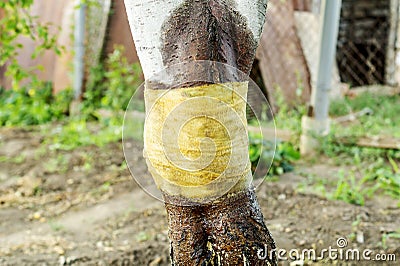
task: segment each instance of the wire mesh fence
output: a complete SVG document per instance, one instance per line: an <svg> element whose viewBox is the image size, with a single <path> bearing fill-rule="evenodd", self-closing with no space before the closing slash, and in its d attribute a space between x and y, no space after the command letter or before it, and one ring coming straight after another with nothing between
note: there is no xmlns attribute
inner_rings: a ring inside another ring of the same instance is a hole
<svg viewBox="0 0 400 266"><path fill-rule="evenodd" d="M319 59L321 8L322 0L270 0L267 15L267 19L260 47L257 53L262 77L268 92L273 92L280 88L286 98L292 102L299 98L306 101L309 97L311 89L316 82ZM396 74L397 68L396 61L398 33L399 19L399 0L381 0L377 1L363 0L342 0L342 4L335 66L332 76L332 87L334 92L339 93L343 82L351 87L378 84L397 85Z"/></svg>
<svg viewBox="0 0 400 266"><path fill-rule="evenodd" d="M87 19L86 28L86 32L87 48L86 55L87 67L88 69L98 64L100 59L104 41L107 29L108 22L108 18L110 13L111 5L112 0L97 0L96 3L89 4L86 14Z"/></svg>
<svg viewBox="0 0 400 266"><path fill-rule="evenodd" d="M356 1L344 0L342 6L342 13L338 41L338 47L337 58L341 79L345 82L355 86L359 86L371 84L381 84L385 83L386 61L388 47L390 24L390 0L370 1Z"/></svg>

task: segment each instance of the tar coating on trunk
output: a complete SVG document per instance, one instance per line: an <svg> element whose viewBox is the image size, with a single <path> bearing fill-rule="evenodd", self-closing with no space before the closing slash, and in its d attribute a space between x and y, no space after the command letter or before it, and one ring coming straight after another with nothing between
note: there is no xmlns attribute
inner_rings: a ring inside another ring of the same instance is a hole
<svg viewBox="0 0 400 266"><path fill-rule="evenodd" d="M226 265L253 265L257 266L276 265L275 244L266 226L255 195L254 189L250 188L247 190L231 195L226 195L217 202L206 204L194 204L190 206L178 206L167 202L184 201L188 199L171 196L164 194L168 216L169 228L174 228L168 232L171 243L171 257L173 266L184 265L215 265L219 266ZM257 251L265 249L265 244L269 252L265 259L260 259Z"/></svg>
<svg viewBox="0 0 400 266"><path fill-rule="evenodd" d="M209 60L227 64L243 72L247 75L250 73L255 55L257 44L255 37L248 26L245 18L236 10L234 1L228 0L188 0L174 10L172 14L164 23L162 29L162 48L163 62L166 67L179 63L197 60ZM183 87L195 86L205 82L196 82L196 80L210 80L216 83L220 83L224 82L225 78L219 76L218 66L212 77L210 77L209 71L202 71L198 69L187 69L184 77L178 78L187 82Z"/></svg>

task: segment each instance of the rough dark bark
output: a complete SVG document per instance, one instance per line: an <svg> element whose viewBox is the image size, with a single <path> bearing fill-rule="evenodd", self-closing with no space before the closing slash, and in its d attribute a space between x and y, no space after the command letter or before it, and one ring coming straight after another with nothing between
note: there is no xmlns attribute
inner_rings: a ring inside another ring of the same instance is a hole
<svg viewBox="0 0 400 266"><path fill-rule="evenodd" d="M206 204L194 204L186 206L181 206L169 203L167 202L185 201L185 199L178 198L165 195L170 230L169 235L171 243L171 259L174 265L276 265L276 259L274 251L275 244L266 226L253 189L250 189L231 195L223 197L219 201ZM264 251L266 246L270 252L265 260L259 257L260 251Z"/></svg>
<svg viewBox="0 0 400 266"><path fill-rule="evenodd" d="M170 18L163 24L163 57L164 65L167 66L189 61L198 60L208 60L227 64L234 67L247 74L250 74L257 44L253 35L246 25L246 20L238 12L233 9L234 4L232 0L197 0L199 1L188 0L175 10ZM178 85L181 87L189 87L197 85L203 85L205 82L196 82L196 80L209 80L215 83L223 81L225 77L203 77L200 75L208 75L210 71L200 71L197 69L185 69L184 75L178 79L186 82ZM215 73L221 72L216 69Z"/></svg>

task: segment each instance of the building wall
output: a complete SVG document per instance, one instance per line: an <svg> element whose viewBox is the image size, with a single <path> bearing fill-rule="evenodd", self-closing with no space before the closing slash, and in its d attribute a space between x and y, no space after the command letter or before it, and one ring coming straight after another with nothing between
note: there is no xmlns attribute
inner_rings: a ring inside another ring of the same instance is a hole
<svg viewBox="0 0 400 266"><path fill-rule="evenodd" d="M38 16L41 22L50 22L55 26L51 28L50 33L59 35L58 44L66 47L66 54L70 53L69 48L69 36L71 27L68 23L69 19L67 18L71 13L73 9L71 2L73 1L55 0L43 0L39 1L35 1L29 13L34 16ZM69 84L69 80L67 66L68 65L57 61L61 58L58 58L53 51L47 51L41 56L33 60L31 56L37 43L26 37L21 37L16 41L24 46L17 58L22 67L29 68L39 65L43 65L45 71L37 71L38 77L44 80L59 80L61 84ZM10 87L10 81L3 75L6 69L4 65L0 71L0 85L6 87ZM67 12L69 8L71 12ZM58 29L59 26L61 30Z"/></svg>
<svg viewBox="0 0 400 266"><path fill-rule="evenodd" d="M18 39L18 43L22 43L24 47L18 56L18 61L23 67L28 68L40 65L44 66L44 71L37 71L38 77L43 80L52 81L56 92L72 86L73 47L73 42L71 38L73 31L75 5L75 1L55 0L36 0L29 12L34 16L38 16L41 22L49 22L53 25L51 32L58 35L58 44L65 47L64 52L62 56L56 56L54 52L48 51L41 56L35 59L31 59L31 54L33 53L36 43L29 39L24 37ZM109 19L105 45L101 46L104 50L104 56L113 51L114 45L121 45L125 47L125 55L130 63L137 62L138 60L130 31L123 0L112 0L112 11ZM10 81L3 75L7 67L3 66L0 69L0 85L10 89Z"/></svg>
<svg viewBox="0 0 400 266"><path fill-rule="evenodd" d="M124 0L113 0L112 9L113 10L110 18L108 30L106 38L105 53L107 54L112 52L115 45L121 45L125 47L125 55L127 59L130 63L138 62L138 58L136 53L136 49L132 37L125 9Z"/></svg>

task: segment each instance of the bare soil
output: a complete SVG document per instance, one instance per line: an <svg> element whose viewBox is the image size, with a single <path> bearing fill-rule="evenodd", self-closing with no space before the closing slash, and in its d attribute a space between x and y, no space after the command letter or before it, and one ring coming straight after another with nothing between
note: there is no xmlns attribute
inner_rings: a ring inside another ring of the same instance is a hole
<svg viewBox="0 0 400 266"><path fill-rule="evenodd" d="M56 151L43 144L44 137L38 128L26 129L0 129L0 265L170 265L167 220L162 203L147 195L132 179L124 161L121 143L114 143L101 148L93 146L79 148L72 151ZM394 232L400 228L400 211L395 200L379 194L367 201L365 206L357 206L337 201L331 201L315 194L311 189L301 193L298 188L310 175L335 180L339 167L332 165L326 158L327 164L298 163L295 172L281 176L277 182L264 182L256 191L267 224L279 247L286 250L312 248L318 251L330 247L337 248L337 239L344 236L348 241L348 248L371 249L373 253L394 254L400 261L400 240L393 237L382 242L384 233ZM323 260L319 262L306 262L307 264L368 265L397 265L392 263ZM139 170L146 174L145 163L138 163ZM281 265L290 265L282 260Z"/></svg>

